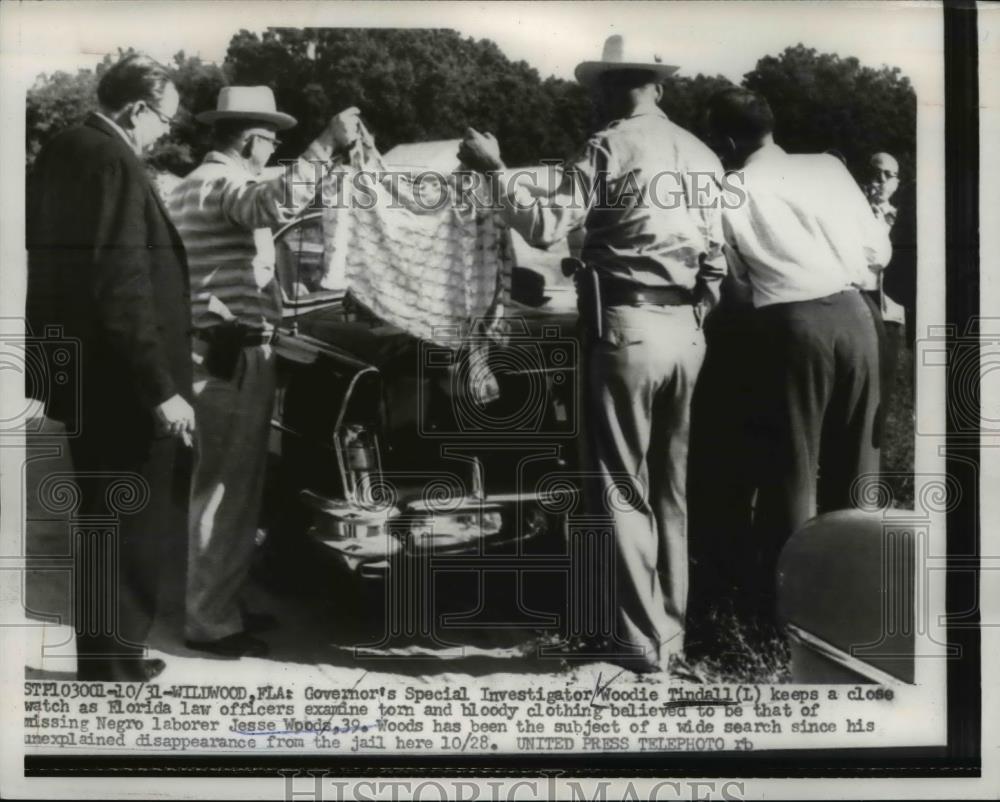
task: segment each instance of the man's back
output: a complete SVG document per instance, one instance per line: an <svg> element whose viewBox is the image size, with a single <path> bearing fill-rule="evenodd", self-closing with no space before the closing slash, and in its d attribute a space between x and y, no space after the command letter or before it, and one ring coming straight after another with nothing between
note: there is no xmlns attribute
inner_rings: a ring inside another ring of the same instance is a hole
<svg viewBox="0 0 1000 802"><path fill-rule="evenodd" d="M640 287L692 292L698 283L715 288L724 273L719 185L723 170L716 156L691 134L670 121L662 111L655 107L616 121L589 140L581 158L567 166L561 186L550 196L534 197L522 192L506 199L508 221L530 243L544 248L565 238L573 229L585 228L582 258L597 270L602 281L626 288Z"/></svg>
<svg viewBox="0 0 1000 802"><path fill-rule="evenodd" d="M690 286L699 267L699 256L706 253L718 215L718 184L722 171L716 156L693 135L673 123L662 113L646 113L619 120L590 139L590 147L598 158L597 169L607 169L607 204L602 208L603 195L599 194L586 222L585 258L598 264L605 274L640 284L666 284Z"/></svg>
<svg viewBox="0 0 1000 802"><path fill-rule="evenodd" d="M884 264L889 248L888 239L873 218L863 195L841 162L831 155L791 155L774 145L767 145L750 156L742 172L745 201L739 208L725 209L723 216L726 239L734 253L735 272L748 271L756 307L825 297L864 280L870 264Z"/></svg>

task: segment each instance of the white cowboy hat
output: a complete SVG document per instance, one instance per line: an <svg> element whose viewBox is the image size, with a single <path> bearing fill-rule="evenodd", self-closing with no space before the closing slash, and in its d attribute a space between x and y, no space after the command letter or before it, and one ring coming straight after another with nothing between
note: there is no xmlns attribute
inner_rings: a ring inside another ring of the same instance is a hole
<svg viewBox="0 0 1000 802"><path fill-rule="evenodd" d="M631 59L625 55L624 38L620 35L612 35L605 40L601 61L586 61L579 64L575 70L575 76L578 82L586 86L592 85L601 74L614 70L639 70L653 72L658 81L662 81L677 71L680 67L663 64L659 56L653 56L653 61Z"/></svg>
<svg viewBox="0 0 1000 802"><path fill-rule="evenodd" d="M277 111L273 91L268 86L228 86L221 89L218 96L216 109L203 112L196 116L197 120L204 123L212 123L219 120L234 119L254 120L272 123L280 130L291 128L297 124L296 119L290 115Z"/></svg>

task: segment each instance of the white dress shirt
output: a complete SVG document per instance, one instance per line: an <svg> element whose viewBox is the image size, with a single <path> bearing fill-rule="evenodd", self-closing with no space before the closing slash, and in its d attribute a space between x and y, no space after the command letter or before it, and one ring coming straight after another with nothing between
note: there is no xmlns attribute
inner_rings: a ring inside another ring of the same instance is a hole
<svg viewBox="0 0 1000 802"><path fill-rule="evenodd" d="M833 155L790 155L772 142L752 154L741 171L746 199L736 208L723 208L723 226L730 267L736 278L750 281L754 307L822 298L848 288L864 286L869 282L872 270L884 268L892 253L887 229L873 214L865 197L843 164ZM738 176L730 176L730 185L738 185Z"/></svg>

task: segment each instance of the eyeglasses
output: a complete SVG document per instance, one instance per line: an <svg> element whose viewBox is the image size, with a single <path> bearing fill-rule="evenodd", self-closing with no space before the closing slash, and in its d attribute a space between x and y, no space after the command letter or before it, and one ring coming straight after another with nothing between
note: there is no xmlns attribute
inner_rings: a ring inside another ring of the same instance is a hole
<svg viewBox="0 0 1000 802"><path fill-rule="evenodd" d="M271 137L261 134L255 133L251 135L256 138L260 139L270 144L273 148L277 148L282 144L281 140L275 137Z"/></svg>
<svg viewBox="0 0 1000 802"><path fill-rule="evenodd" d="M151 110L160 120L163 123L169 127L173 127L177 122L175 118L168 117L165 115L158 109L154 106L147 104L147 108Z"/></svg>

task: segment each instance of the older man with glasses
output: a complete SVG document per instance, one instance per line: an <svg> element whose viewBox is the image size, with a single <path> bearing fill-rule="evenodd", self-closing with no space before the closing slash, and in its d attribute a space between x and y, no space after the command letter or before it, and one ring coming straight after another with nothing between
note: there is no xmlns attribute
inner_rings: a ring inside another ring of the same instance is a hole
<svg viewBox="0 0 1000 802"><path fill-rule="evenodd" d="M275 277L271 232L294 218L310 202L329 162L358 137L358 111L351 108L337 115L297 161L271 179L263 171L279 143L275 132L295 126L296 119L277 110L269 87L223 87L215 109L198 115L197 120L212 124L215 148L172 192L169 207L187 250L191 273L194 334L195 405L198 436L191 501L185 633L187 646L228 658L266 654L267 645L251 633L266 625L266 616L253 616L240 606L256 542L275 382L275 359L270 346L282 311L281 289Z"/></svg>
<svg viewBox="0 0 1000 802"><path fill-rule="evenodd" d="M183 543L186 534L190 452L195 420L193 412L188 274L183 245L148 177L142 157L165 135L179 104L179 95L167 69L145 55L129 54L103 73L97 88L98 109L81 124L54 137L38 156L28 186L27 245L29 252L27 315L32 334L46 337L53 328L77 343L78 364L51 364L49 387L28 387L28 395L44 395L47 416L66 423L79 497L81 526L74 539L78 680L149 681L164 669L163 660L143 658L170 547ZM81 382L57 382L55 376L75 371Z"/></svg>
<svg viewBox="0 0 1000 802"><path fill-rule="evenodd" d="M871 308L876 324L880 348L880 402L877 423L877 438L880 443L884 440L889 408L892 400L901 348L905 338L906 314L905 308L886 292L886 279L894 263L890 262L882 268L866 273L860 287ZM898 212L891 200L899 187L899 163L890 153L878 152L871 156L862 187L875 219L883 224L891 239Z"/></svg>

